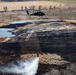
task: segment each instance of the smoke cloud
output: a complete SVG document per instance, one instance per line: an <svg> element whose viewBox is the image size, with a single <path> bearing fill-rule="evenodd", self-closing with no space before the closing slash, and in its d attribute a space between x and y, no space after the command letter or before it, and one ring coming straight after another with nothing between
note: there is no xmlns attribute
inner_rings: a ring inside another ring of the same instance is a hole
<svg viewBox="0 0 76 75"><path fill-rule="evenodd" d="M14 74L18 74L21 75L19 74L24 75L35 75L37 72L39 60L39 58L30 58L32 59L24 60L17 60L12 62L5 65L0 65L0 71L1 73L5 73L10 74L10 73Z"/></svg>

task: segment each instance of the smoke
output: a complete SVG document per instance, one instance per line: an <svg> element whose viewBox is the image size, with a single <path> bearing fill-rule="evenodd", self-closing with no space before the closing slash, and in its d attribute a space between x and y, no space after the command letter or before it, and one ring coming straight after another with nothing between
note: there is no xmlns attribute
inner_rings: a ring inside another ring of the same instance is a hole
<svg viewBox="0 0 76 75"><path fill-rule="evenodd" d="M70 63L72 64L68 64L66 68L67 69L59 69L61 70L57 69L53 69L50 71L44 74L41 75L76 75L76 63Z"/></svg>
<svg viewBox="0 0 76 75"><path fill-rule="evenodd" d="M32 59L24 60L17 60L7 64L8 65L0 65L0 71L1 73L5 73L10 74L10 73L15 74L28 75L35 75L37 72L39 60L39 58L30 58Z"/></svg>
<svg viewBox="0 0 76 75"><path fill-rule="evenodd" d="M60 75L60 74L59 70L55 69L52 69L52 70L44 74L41 75Z"/></svg>

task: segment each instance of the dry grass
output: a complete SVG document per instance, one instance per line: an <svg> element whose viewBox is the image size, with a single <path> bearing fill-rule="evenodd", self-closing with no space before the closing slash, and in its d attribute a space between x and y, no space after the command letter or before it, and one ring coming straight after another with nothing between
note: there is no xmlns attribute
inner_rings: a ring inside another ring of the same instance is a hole
<svg viewBox="0 0 76 75"><path fill-rule="evenodd" d="M63 59L60 55L55 54L51 54L47 53L49 54L39 54L40 62L40 63L47 64L62 65L63 64L70 63L64 60ZM32 58L37 56L37 54L23 54L25 55L21 55L20 58L21 59L27 59L32 57Z"/></svg>
<svg viewBox="0 0 76 75"><path fill-rule="evenodd" d="M0 38L0 43L5 42L11 38Z"/></svg>
<svg viewBox="0 0 76 75"><path fill-rule="evenodd" d="M0 42L2 42L7 38L0 38Z"/></svg>
<svg viewBox="0 0 76 75"><path fill-rule="evenodd" d="M63 7L65 5L62 3L58 2L46 1L28 1L24 2L1 2L0 5L0 10L2 11L4 6L5 8L7 5L9 11L10 10L16 10L21 9L21 6L24 6L24 9L26 5L28 8L33 5L36 6L37 9L39 5L40 7L40 5L44 7L44 6L49 7L51 4L52 8L54 6L59 7Z"/></svg>
<svg viewBox="0 0 76 75"><path fill-rule="evenodd" d="M76 20L66 20L68 19L64 20L63 21L71 23L75 23L76 25Z"/></svg>

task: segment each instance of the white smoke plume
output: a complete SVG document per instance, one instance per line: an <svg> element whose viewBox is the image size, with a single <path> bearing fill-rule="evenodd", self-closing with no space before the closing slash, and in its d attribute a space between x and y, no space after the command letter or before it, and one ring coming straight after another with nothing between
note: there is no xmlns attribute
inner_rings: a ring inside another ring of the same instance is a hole
<svg viewBox="0 0 76 75"><path fill-rule="evenodd" d="M39 60L39 58L30 58L32 59L24 60L17 60L10 63L7 63L9 64L2 66L4 65L0 65L0 71L1 73L5 73L10 74L10 73L15 74L28 75L35 75L37 72Z"/></svg>

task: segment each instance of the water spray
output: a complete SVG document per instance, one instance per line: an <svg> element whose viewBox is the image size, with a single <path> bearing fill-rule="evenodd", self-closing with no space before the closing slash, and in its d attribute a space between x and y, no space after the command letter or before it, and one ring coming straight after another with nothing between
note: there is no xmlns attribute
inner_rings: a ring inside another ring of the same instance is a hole
<svg viewBox="0 0 76 75"><path fill-rule="evenodd" d="M32 58L27 60L17 60L12 62L5 65L0 65L0 72L6 74L4 73L9 74L15 74L19 75L17 74L22 75L35 75L37 72L38 67L39 59L37 56L36 58Z"/></svg>

